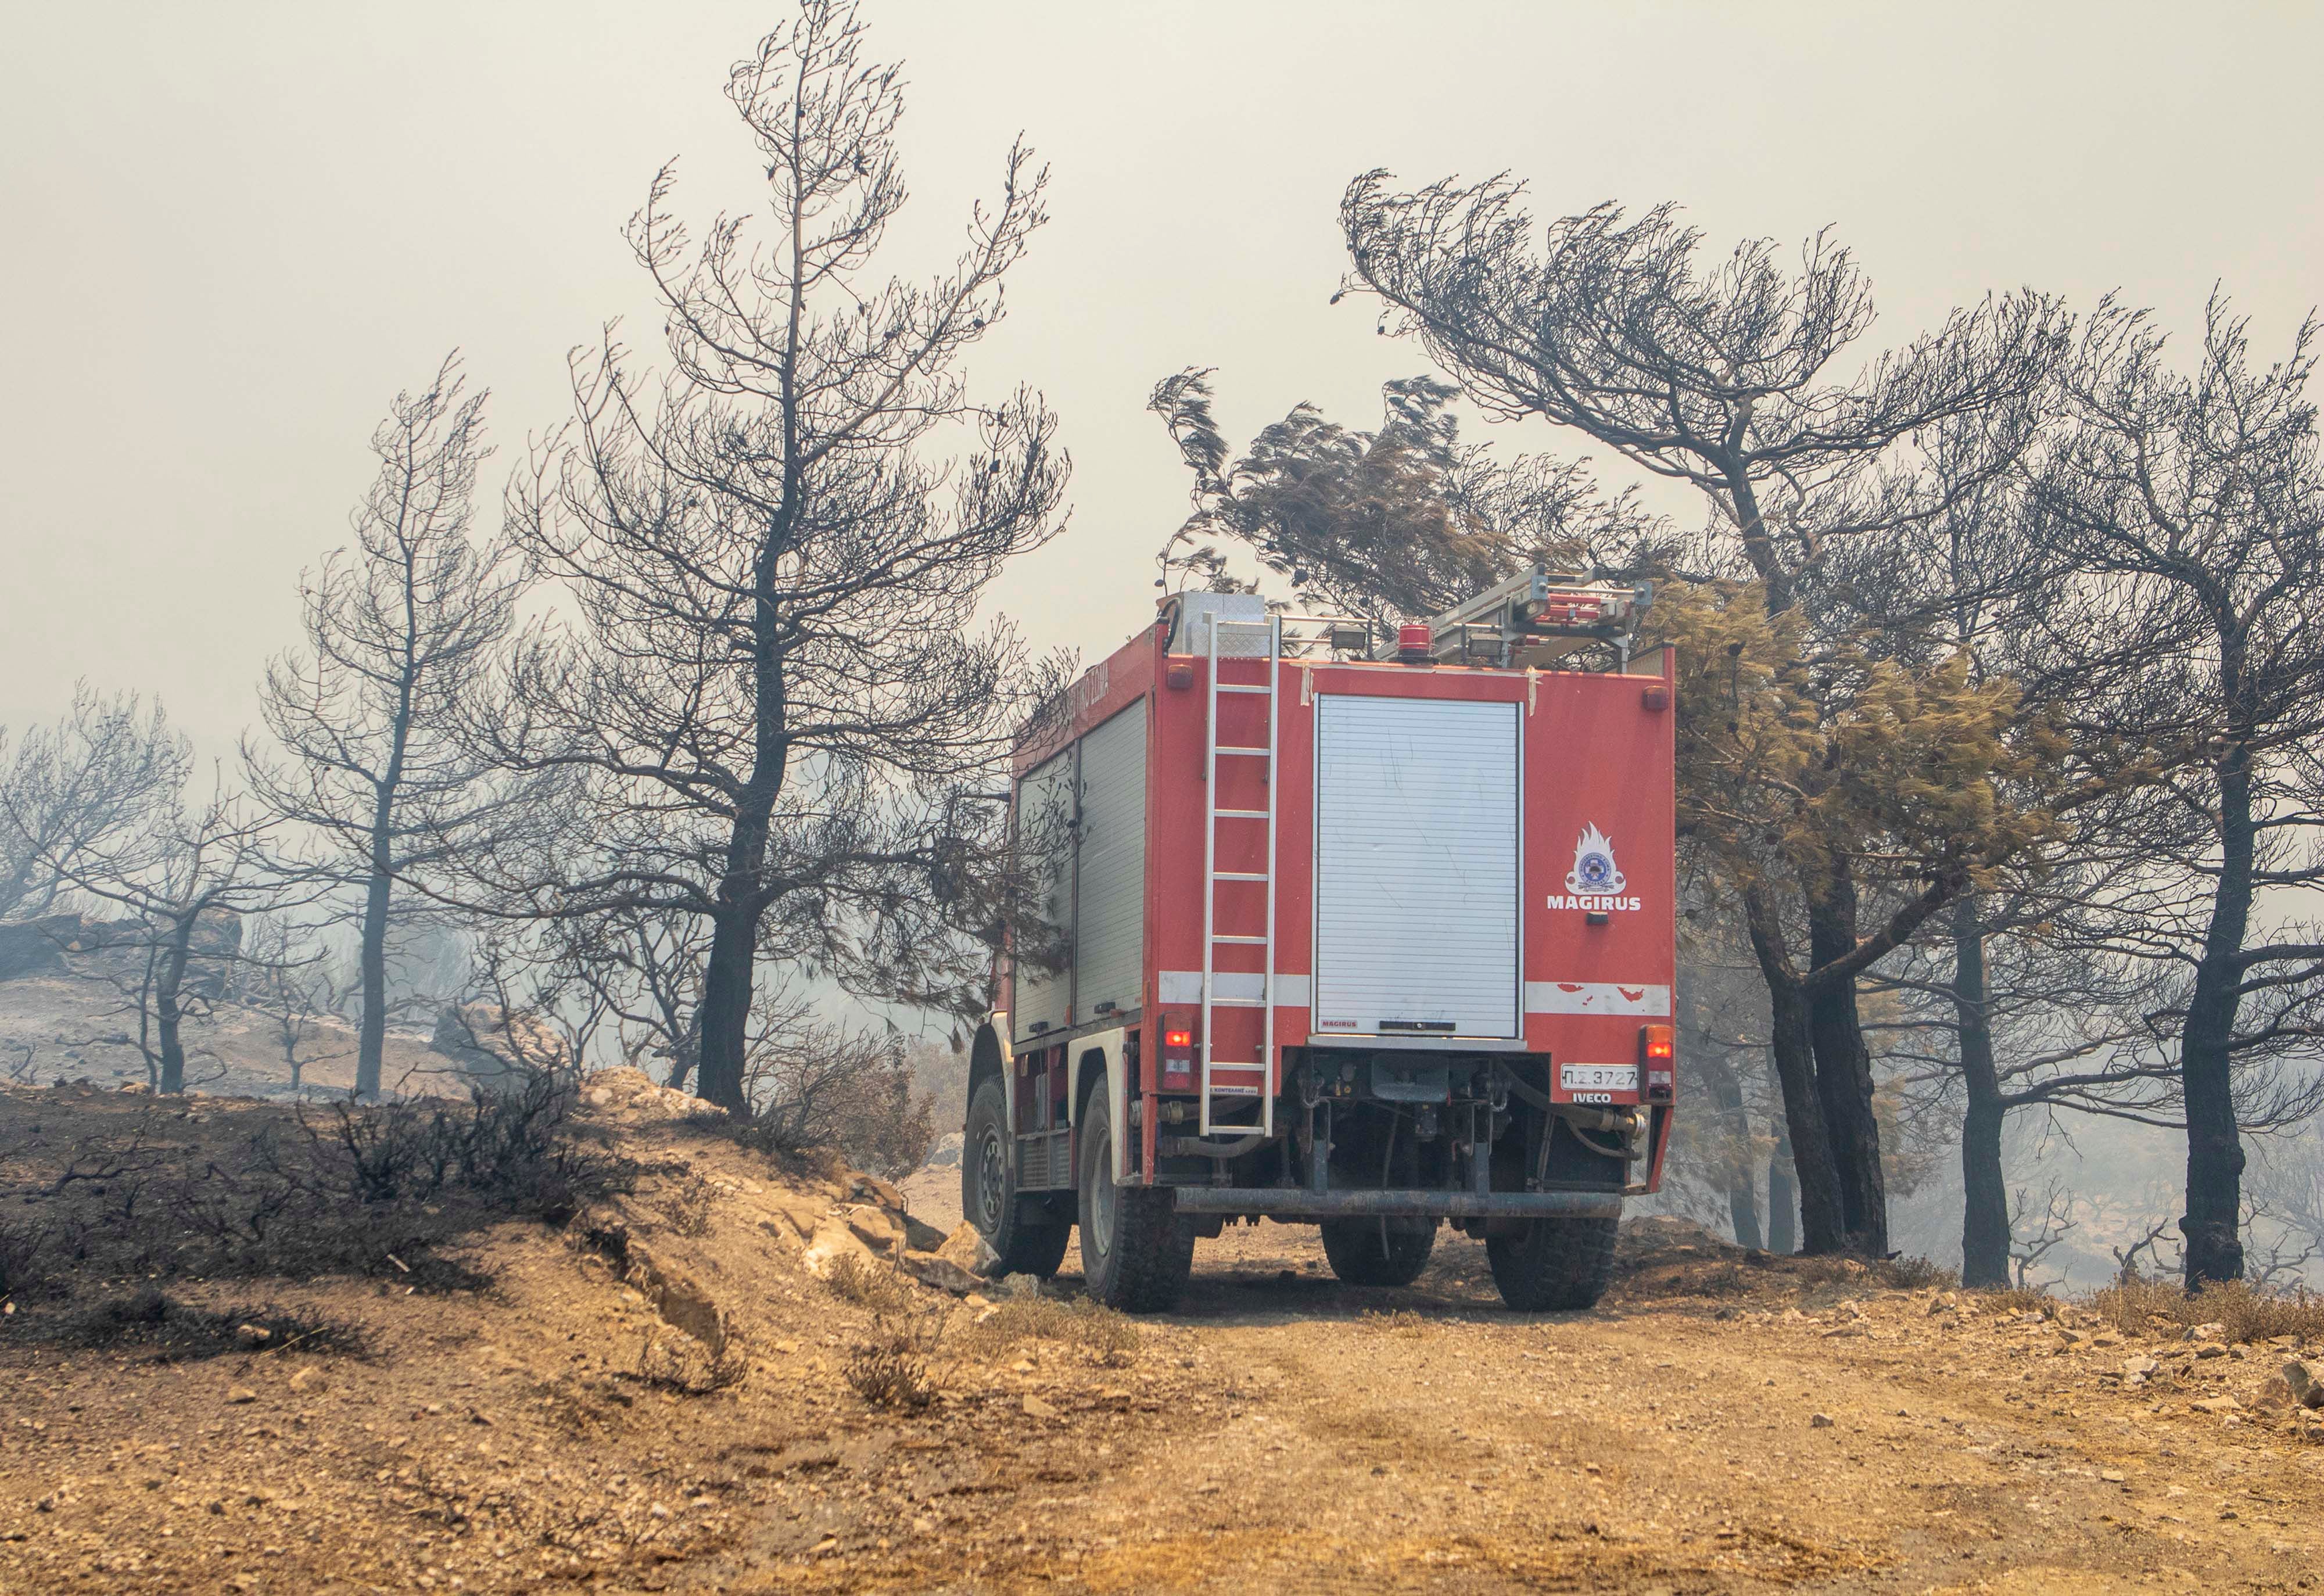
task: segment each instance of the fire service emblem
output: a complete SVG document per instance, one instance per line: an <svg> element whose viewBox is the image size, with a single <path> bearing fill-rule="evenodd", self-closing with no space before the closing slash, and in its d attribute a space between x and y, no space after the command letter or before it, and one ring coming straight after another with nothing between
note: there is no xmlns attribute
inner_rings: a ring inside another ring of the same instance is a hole
<svg viewBox="0 0 2324 1596"><path fill-rule="evenodd" d="M1594 825L1586 825L1577 843L1574 863L1565 881L1566 890L1570 894L1592 896L1622 893L1627 882L1616 863L1610 842Z"/></svg>

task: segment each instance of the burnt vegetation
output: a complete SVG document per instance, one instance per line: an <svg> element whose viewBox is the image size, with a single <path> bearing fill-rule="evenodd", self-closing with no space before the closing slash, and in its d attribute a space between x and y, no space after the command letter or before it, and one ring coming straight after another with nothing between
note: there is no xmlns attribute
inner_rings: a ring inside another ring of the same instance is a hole
<svg viewBox="0 0 2324 1596"><path fill-rule="evenodd" d="M9 1150L0 1178L0 1291L22 1310L7 1318L9 1334L95 1344L91 1338L141 1341L163 1349L205 1345L228 1310L189 1305L171 1294L199 1282L355 1277L426 1291L480 1288L489 1281L464 1254L464 1243L485 1227L518 1219L561 1228L586 1204L632 1186L634 1167L568 1119L569 1092L547 1078L519 1093L477 1093L466 1102L407 1099L379 1105L336 1102L324 1108L218 1102L171 1107L73 1090L14 1097L1 1104ZM244 1351L277 1345L305 1330L251 1308L225 1328L249 1323L266 1333L243 1336ZM50 1121L103 1128L67 1138Z"/></svg>
<svg viewBox="0 0 2324 1596"><path fill-rule="evenodd" d="M563 1103L586 1067L628 1064L724 1110L750 1145L904 1174L946 1126L901 1034L831 1021L834 991L973 1032L1005 937L1030 969L1054 952L1039 816L1010 834L1008 751L1062 704L1066 661L1039 655L987 602L1002 571L1062 530L1071 457L1040 392L968 380L1048 213L1047 171L1022 142L1006 148L940 266L893 258L905 87L849 4L808 0L730 70L724 97L760 179L747 209L690 210L673 162L651 175L624 235L659 332L642 346L609 323L570 355L567 413L493 483L484 394L454 353L387 405L345 536L300 577L300 635L260 682L259 723L230 764L206 770L152 698L82 687L54 720L0 733L0 982L82 976L106 994L95 1034L21 1043L0 1059L12 1084L52 1083L114 1047L171 1107L123 1107L146 1131L69 1155L0 1215L0 1287L32 1300L69 1273L448 1270L440 1246L484 1213L566 1216L620 1171L565 1123ZM1382 623L1422 618L1528 566L1656 587L1646 641L1675 648L1682 918L1680 1204L1753 1250L1887 1259L1898 1200L1958 1181L1962 1281L1978 1288L2038 1286L2087 1219L2032 1166L2047 1142L2112 1119L2184 1137L2168 1222L2118 1256L2126 1278L2284 1286L2324 1259L2319 1032L2324 1022L2324 514L2310 320L2267 352L2223 291L2181 333L2133 305L1996 291L1883 348L1869 271L1835 232L1716 244L1666 202L1540 217L1515 178L1416 183L1372 171L1340 196L1347 300L1434 367L1385 385L1379 415L1340 420L1302 403L1238 446L1218 422L1213 367L1166 375L1148 401L1189 475L1190 510L1159 551L1159 586L1237 589ZM253 1020L293 1095L355 1095L251 1124L228 1158L176 1096L219 1079L227 1015ZM475 1100L446 1106L387 1054L418 1033ZM1640 484L1677 488L1692 509L1658 516Z"/></svg>

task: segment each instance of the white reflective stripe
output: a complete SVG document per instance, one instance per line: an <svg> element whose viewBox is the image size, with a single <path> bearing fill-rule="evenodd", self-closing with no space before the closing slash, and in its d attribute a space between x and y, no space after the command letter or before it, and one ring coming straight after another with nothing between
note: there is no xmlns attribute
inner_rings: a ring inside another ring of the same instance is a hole
<svg viewBox="0 0 2324 1596"><path fill-rule="evenodd" d="M1598 1014L1668 1017L1672 1012L1672 991L1667 985L1633 985L1608 983L1526 982L1525 1004L1529 1014Z"/></svg>
<svg viewBox="0 0 2324 1596"><path fill-rule="evenodd" d="M1157 1001L1165 1004L1195 1003L1201 1001L1201 972L1165 970L1157 973ZM1214 996L1219 998L1257 1000L1264 996L1264 977L1258 972L1220 972L1215 974ZM1275 1002L1277 1007L1306 1008L1310 1003L1310 976L1277 972L1275 978Z"/></svg>

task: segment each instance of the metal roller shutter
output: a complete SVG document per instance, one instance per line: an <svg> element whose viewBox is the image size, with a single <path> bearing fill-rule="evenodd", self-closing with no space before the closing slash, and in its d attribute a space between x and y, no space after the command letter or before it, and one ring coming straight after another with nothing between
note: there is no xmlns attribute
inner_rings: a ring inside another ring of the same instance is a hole
<svg viewBox="0 0 2324 1596"><path fill-rule="evenodd" d="M1043 848L1047 878L1042 905L1044 916L1068 947L1073 931L1073 860L1071 830L1074 750L1069 747L1025 775L1019 787L1019 835L1028 844ZM1068 1023L1071 968L1047 972L1022 962L1016 968L1015 993L1016 1011L1010 1020L1017 1042L1032 1037L1034 1023L1047 1021L1046 1029L1061 1029Z"/></svg>
<svg viewBox="0 0 2324 1596"><path fill-rule="evenodd" d="M1314 1029L1322 1034L1445 1034L1501 1038L1518 1037L1519 716L1517 705L1327 695L1317 698Z"/></svg>
<svg viewBox="0 0 2324 1596"><path fill-rule="evenodd" d="M1082 740L1074 1006L1075 1023L1139 1008L1142 979L1146 853L1147 704L1143 698L1092 731Z"/></svg>

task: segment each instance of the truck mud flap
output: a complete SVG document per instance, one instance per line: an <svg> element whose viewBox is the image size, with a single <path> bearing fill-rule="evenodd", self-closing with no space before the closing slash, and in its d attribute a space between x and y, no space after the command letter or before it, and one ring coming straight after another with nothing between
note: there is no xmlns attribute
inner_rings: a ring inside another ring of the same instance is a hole
<svg viewBox="0 0 2324 1596"><path fill-rule="evenodd" d="M1296 1187L1181 1186L1174 1188L1176 1212L1201 1214L1259 1214L1288 1219L1396 1217L1490 1218L1618 1218L1622 1211L1622 1195L1611 1192L1476 1193L1431 1190L1361 1190L1315 1192Z"/></svg>

